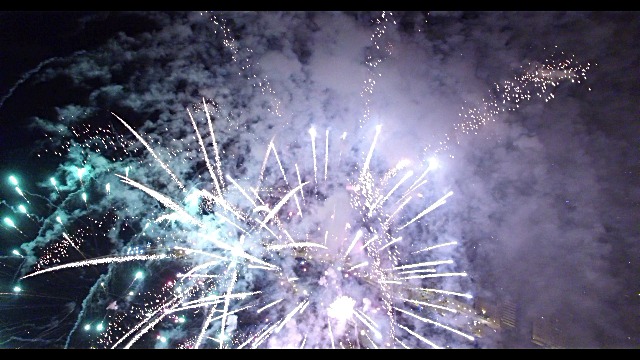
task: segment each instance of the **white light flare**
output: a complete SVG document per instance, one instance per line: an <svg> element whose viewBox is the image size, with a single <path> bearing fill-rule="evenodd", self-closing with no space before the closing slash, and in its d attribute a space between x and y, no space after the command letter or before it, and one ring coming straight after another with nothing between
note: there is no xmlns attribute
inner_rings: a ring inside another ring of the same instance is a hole
<svg viewBox="0 0 640 360"><path fill-rule="evenodd" d="M331 304L327 310L327 313L329 317L336 319L340 321L345 321L349 319L353 316L354 312L354 307L356 302L353 298L346 296L340 296Z"/></svg>

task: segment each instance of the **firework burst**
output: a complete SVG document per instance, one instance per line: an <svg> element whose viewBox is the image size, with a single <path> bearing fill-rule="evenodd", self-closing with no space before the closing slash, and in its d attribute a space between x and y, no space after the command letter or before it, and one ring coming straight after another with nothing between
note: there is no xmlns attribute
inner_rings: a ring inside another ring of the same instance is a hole
<svg viewBox="0 0 640 360"><path fill-rule="evenodd" d="M333 178L332 171L319 179L316 166L304 173L310 179L300 178L299 165L291 166L280 161L277 148L273 141L268 146L261 173L256 185L241 185L229 175L222 173L216 143L204 143L194 117L188 112L210 177L210 183L191 188L185 187L166 164L162 162L140 135L123 120L118 118L144 145L179 190L175 199L136 181L128 174L115 175L124 183L140 190L161 203L166 210L144 228L150 238L155 231L161 234L142 254L124 255L85 260L47 267L28 274L23 279L73 267L146 261L149 268L163 267L166 261L179 269L163 287L143 296L157 299L140 308L131 306L126 317L120 312L116 300L111 307L117 314L106 319L100 344L109 347L131 347L145 334L163 328L162 321L185 319L202 324L195 336L174 345L189 347L211 346L211 341L221 347L355 347L395 347L402 343L394 336L398 329L408 329L401 318L410 315L473 341L472 336L417 313L416 308L424 306L440 311L457 312L445 304L448 295L470 298L469 294L443 291L438 284L439 277L467 276L464 272L451 271L453 259L431 260L433 244L413 253L424 253L409 260L399 243L411 243L412 239L403 240L402 231L445 202L451 191L425 207L423 211L410 217L401 210L412 197L416 197L424 181L409 181L415 172L401 164L377 176L371 171L376 139L383 127L378 126L363 165L352 168L355 178ZM310 339L291 329L302 323L326 334L322 337ZM208 139L215 139L207 103L204 99L202 106L210 132ZM326 144L324 169L333 168L331 148ZM297 183L288 182L295 168ZM131 323L131 319L139 319L134 325L123 326L121 322ZM170 226L173 233L169 235L161 226ZM213 150L214 161L210 161L207 149ZM133 281L139 281L143 275L137 273ZM273 309L284 316L274 318ZM310 131L310 141L316 137L315 131ZM75 244L65 233L67 244ZM402 167L403 177L395 176ZM426 171L434 169L432 161Z"/></svg>
<svg viewBox="0 0 640 360"><path fill-rule="evenodd" d="M55 211L45 218L29 217L36 224L57 234L58 241L48 244L35 264L24 263L20 284L27 284L33 279L86 268L99 268L71 331L66 336L66 347L72 347L94 330L100 334L91 340L92 346L111 348L152 347L208 348L354 348L445 347L447 338L468 347L475 345L466 317L455 305L472 301L467 275L453 259L457 240L429 235L429 215L447 202L454 192L428 186L430 175L438 169L438 159L427 155L416 165L405 159L390 167L376 152L378 139L384 132L384 124L372 124L370 106L380 64L394 47L384 41L386 28L394 23L392 13L383 12L375 21L370 50L365 62L370 75L361 92L364 110L357 130L312 126L292 141L281 141L276 134L265 144L252 139L252 149L245 149L232 139L251 135L251 124L241 121L216 100L207 98L187 108L182 120L194 131L174 137L170 146L161 144L158 132L142 134L115 112L116 127L93 129L87 125L70 130L82 143L68 144L66 157L78 165L62 169L65 181L53 177L45 184L54 190L49 198L22 191L14 177L16 190L24 200L37 199ZM483 110L471 109L454 128L456 136L476 130L501 111L511 110L534 93L546 93L560 81L584 78L584 69L562 62L530 65L516 81L505 83ZM287 115L269 81L255 72L251 49L243 49L232 35L224 19L205 12L241 77L260 90L270 114L279 119ZM264 150L261 166L249 170L245 163L256 162L257 148ZM446 139L432 155L449 149L448 135ZM21 231L8 217L5 226ZM131 136L120 135L118 128L128 132Z"/></svg>

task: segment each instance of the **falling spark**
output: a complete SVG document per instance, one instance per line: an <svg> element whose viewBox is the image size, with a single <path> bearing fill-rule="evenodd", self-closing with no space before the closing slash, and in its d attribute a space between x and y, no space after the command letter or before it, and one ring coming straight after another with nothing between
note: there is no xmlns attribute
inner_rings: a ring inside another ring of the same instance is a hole
<svg viewBox="0 0 640 360"><path fill-rule="evenodd" d="M166 164L159 159L149 144L132 128L122 119L115 114L113 112L112 115L116 117L128 130L132 132L137 139L146 147L149 152L163 168L167 172L180 188L184 190L184 186L178 179L171 171ZM124 177L128 177L128 167L127 169L126 176Z"/></svg>
<svg viewBox="0 0 640 360"><path fill-rule="evenodd" d="M446 202L445 200L452 195L453 195L453 191L450 191L426 209L411 220L404 225L398 228L401 230L435 209L442 205Z"/></svg>
<svg viewBox="0 0 640 360"><path fill-rule="evenodd" d="M353 241L351 243L343 256L343 258L346 258L351 250L352 250L358 240L362 237L363 233L361 230L359 230L354 237Z"/></svg>
<svg viewBox="0 0 640 360"><path fill-rule="evenodd" d="M167 257L167 255L161 254L156 254L154 255L137 255L133 256L111 257L100 258L87 260L76 262L55 266L45 269L34 272L24 276L20 279L24 279L35 276L45 273L55 271L62 269L96 265L100 264L117 263L132 261L152 260L157 259L163 259Z"/></svg>
<svg viewBox="0 0 640 360"><path fill-rule="evenodd" d="M448 326L432 320L421 317L403 309L396 308L394 309L398 311L411 316L420 320L427 323L431 323L432 324L443 328L454 333L464 337L471 341L475 340L475 338L458 330L455 329Z"/></svg>
<svg viewBox="0 0 640 360"><path fill-rule="evenodd" d="M363 167L363 171L367 171L369 168L370 163L372 155L379 135L381 131L382 125L378 124L376 127L375 135L371 145L364 164Z"/></svg>
<svg viewBox="0 0 640 360"><path fill-rule="evenodd" d="M378 249L378 253L379 252L393 244L398 242L402 240L402 237L397 237L399 238L394 239L383 246L382 247Z"/></svg>
<svg viewBox="0 0 640 360"><path fill-rule="evenodd" d="M257 310L256 312L259 313L268 308L274 305L275 305L283 300L284 299L281 299L274 301Z"/></svg>
<svg viewBox="0 0 640 360"><path fill-rule="evenodd" d="M317 134L316 131L315 127L311 127L309 130L309 133L311 137L312 147L313 158L314 178L314 183L317 184L317 172L316 154L315 139ZM316 186L316 192L317 190L317 185Z"/></svg>
<svg viewBox="0 0 640 360"><path fill-rule="evenodd" d="M449 242L432 246L426 248L413 252L413 254L422 252L427 251L428 251L442 247L454 245L458 244L457 243L457 241L451 241L453 242Z"/></svg>
<svg viewBox="0 0 640 360"><path fill-rule="evenodd" d="M329 129L326 129L325 136L325 157L324 176L324 180L326 183L327 179L328 164L329 144Z"/></svg>

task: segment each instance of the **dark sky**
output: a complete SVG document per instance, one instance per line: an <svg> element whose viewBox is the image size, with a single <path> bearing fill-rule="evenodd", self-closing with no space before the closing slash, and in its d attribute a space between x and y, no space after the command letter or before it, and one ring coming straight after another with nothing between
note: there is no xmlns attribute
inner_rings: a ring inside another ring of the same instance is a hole
<svg viewBox="0 0 640 360"><path fill-rule="evenodd" d="M408 347L431 347L399 324L443 347L530 348L533 324L553 324L564 346L582 348L638 348L640 343L639 235L640 105L640 12L607 11L481 11L331 12L0 12L0 216L12 218L18 230L3 222L0 235L0 348L112 347L126 328L135 326L152 307L150 299L170 299L162 285L186 269L210 261L207 257L88 266L49 272L19 281L19 277L57 265L111 255L156 254L179 245L223 255L221 248L200 239L209 233L233 242L231 225L215 216L231 212L194 209L190 194L217 189L211 181L217 168L212 147L208 149L213 171L204 160L187 108L191 111L206 146L214 143L202 107L203 96L212 112L223 172L248 188L261 178L272 207L298 183L298 166L308 199L291 198L279 216L295 241L322 243L325 229L337 239L301 266L299 256L267 257L255 236L242 241L246 254L269 259L282 268L279 279L299 277L299 287L280 288L266 270L244 268L250 260L239 261L237 280L228 279L232 267L217 265L201 275L225 274L220 282L206 283L195 297L226 291L230 281L235 292L262 290L261 296L231 303L230 308L255 307L223 320L230 332L237 330L237 338L226 344L237 348L250 335L268 328L268 318L284 319L294 311L287 325L260 344L267 347L330 347L326 323L334 321L333 335L348 339L351 326L366 327L366 320L333 318L330 305L342 296L351 297L362 312L384 306L384 284L371 289L376 267L359 282L336 278L332 269L359 229L364 229L363 245L405 200L400 193L416 191L379 244L397 265L453 259L437 271L467 276L443 276L435 287L500 304L515 303L518 328L472 340L400 313L395 331L381 313L366 313ZM199 331L208 314L204 309L182 312L197 325L183 325L169 316L132 346L145 347L219 347L220 320ZM374 140L370 169L378 178L378 216L362 215L357 198L370 199L359 175ZM166 195L206 224L197 229L159 197L116 177L128 168L134 181ZM227 179L227 200L239 208L259 213ZM450 191L447 202L411 225L402 226ZM376 257L354 245L350 268L365 258L373 264ZM385 172L406 158L410 162L386 183ZM410 189L434 158L438 160L417 190ZM151 153L114 114L135 129L155 152ZM103 335L84 332L84 326L111 325ZM449 326L465 332L466 324L460 315L449 320ZM280 159L263 161L271 140ZM299 201L308 206L300 219L291 216ZM25 196L20 196L7 178L16 175ZM416 254L415 249L456 242L452 245ZM145 267L145 280L131 280L131 273ZM310 293L308 308L298 308L303 291ZM263 313L255 311L280 297L284 299ZM85 183L78 180L77 167L86 167ZM415 174L391 191L409 169ZM298 274L307 267L321 279ZM29 207L29 217L17 210L20 203ZM309 128L316 129L315 143L310 141ZM410 282L425 287L425 278ZM48 181L57 178L57 189Z"/></svg>

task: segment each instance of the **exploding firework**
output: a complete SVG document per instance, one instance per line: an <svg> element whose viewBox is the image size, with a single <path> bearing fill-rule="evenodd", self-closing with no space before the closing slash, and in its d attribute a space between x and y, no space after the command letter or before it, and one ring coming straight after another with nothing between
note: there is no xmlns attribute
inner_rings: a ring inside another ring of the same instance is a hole
<svg viewBox="0 0 640 360"><path fill-rule="evenodd" d="M122 119L117 117L142 143L178 189L175 199L136 181L128 173L116 175L123 183L138 189L161 203L166 211L159 216L148 220L143 233L149 237L159 234L147 248L135 254L122 254L50 266L63 258L66 251L79 250L79 241L62 232L63 240L35 265L36 271L24 276L23 280L68 268L145 261L148 268L163 267L169 261L177 269L173 279L166 282L161 289L145 294L127 294L157 298L140 308L114 301L107 309L117 311L102 324L105 336L98 343L108 347L131 347L145 334L162 327L162 321L203 323L196 335L178 346L200 347L210 340L222 347L258 347L264 344L274 347L387 347L403 343L395 337L396 328L412 332L401 319L403 314L443 328L470 340L472 336L419 314L414 308L423 307L455 313L438 294L468 298L472 295L441 289L436 282L439 277L467 276L464 272L450 271L453 259L431 260L438 247L456 245L452 242L428 246L414 252L411 262L401 251L402 231L444 203L452 193L447 193L410 218L402 209L419 191L425 181L400 164L376 178L371 169L376 139L383 127L378 126L363 165L352 169L355 179L333 179L332 173L318 174L318 166L300 173L301 166L282 164L274 141L269 143L256 186L239 184L231 175L223 174L207 103L202 101L212 143L205 143L190 111L189 115L211 182L190 188L184 185L144 139ZM300 331L288 329L300 323L327 334L319 339L300 338ZM334 165L331 147L325 145L324 170ZM316 129L309 130L312 158L318 160L315 145ZM143 280L143 272L136 272L132 284ZM423 173L433 171L436 166L432 160ZM139 320L132 326L122 326L131 318ZM284 316L274 318L271 307ZM433 342L415 335L427 344L437 347ZM83 171L77 171L78 181L82 179ZM297 180L290 181L294 168ZM207 149L215 150L211 160ZM120 313L119 306L131 308ZM404 176L394 176L404 170ZM253 331L246 330L247 322Z"/></svg>
<svg viewBox="0 0 640 360"><path fill-rule="evenodd" d="M452 258L457 240L429 235L429 215L445 203L453 192L427 186L431 174L438 169L438 159L426 156L416 165L405 159L390 167L375 151L379 136L384 133L384 124L371 124L370 97L374 90L377 67L393 47L383 42L386 27L394 23L391 13L384 12L374 23L371 51L365 62L371 75L361 91L364 110L357 130L311 126L306 132L283 141L276 135L261 144L264 134L254 134L251 122L242 119L215 99L206 97L187 108L181 119L193 132L176 134L169 145L161 145L162 133L175 131L166 127L144 135L129 124L129 120L114 112L115 127L94 129L87 125L70 130L82 142L67 143L65 156L76 166L65 166L45 183L53 190L48 198L22 190L15 176L9 180L27 204L17 209L42 229L37 237L58 239L45 244L36 263L22 262L14 292L20 293L33 279L52 276L52 284L75 271L83 271L79 278L92 282L71 329L65 336L65 347L79 347L92 333L91 346L109 348L154 347L204 348L353 348L444 347L450 338L461 346L475 346L466 316L453 304L472 300L465 273ZM514 82L506 82L482 110L472 109L454 129L456 135L472 132L501 111L511 110L534 93L543 94L564 79L582 79L586 70L563 62L530 65ZM278 119L286 113L267 79L255 73L250 49L243 49L232 35L224 19L206 13L238 73L266 98L265 110ZM42 218L27 210L30 204L55 210ZM4 226L27 237L9 217ZM243 148L237 138L249 138L253 148ZM245 166L256 161L258 152L263 149L261 166ZM450 145L445 140L433 154L445 151ZM20 250L15 250L14 256L24 258Z"/></svg>

